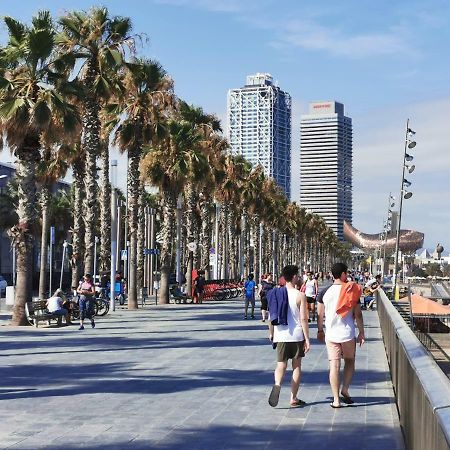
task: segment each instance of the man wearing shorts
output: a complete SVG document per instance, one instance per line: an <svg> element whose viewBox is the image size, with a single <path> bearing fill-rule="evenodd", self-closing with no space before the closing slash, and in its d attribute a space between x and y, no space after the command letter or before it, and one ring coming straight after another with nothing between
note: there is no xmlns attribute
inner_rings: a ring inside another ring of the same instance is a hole
<svg viewBox="0 0 450 450"><path fill-rule="evenodd" d="M292 374L290 404L291 407L297 407L306 405L304 401L297 398L301 374L301 359L310 349L308 317L306 296L294 287L298 282L298 266L288 265L283 270L282 274L286 282L286 287L276 288L280 290L284 289L287 290L287 325L272 325L273 317L269 317L269 338L276 344L277 354L277 364L274 375L275 381L269 397L269 402L270 406L275 407L278 403L281 387L281 383L287 368L288 359L292 359Z"/></svg>
<svg viewBox="0 0 450 450"><path fill-rule="evenodd" d="M341 402L352 405L354 402L349 393L349 388L355 369L355 358L356 342L362 345L365 339L363 319L359 300L344 318L336 312L338 306L338 302L342 286L347 282L347 266L342 263L335 263L332 268L334 282L326 291L319 293L317 298L318 304L318 340L326 342L330 370L329 377L334 401L329 405L333 408L341 408ZM342 387L339 395L340 383L340 372L341 358L344 358L344 370ZM355 331L355 319L359 332L357 338ZM323 323L324 313L326 334L324 332Z"/></svg>

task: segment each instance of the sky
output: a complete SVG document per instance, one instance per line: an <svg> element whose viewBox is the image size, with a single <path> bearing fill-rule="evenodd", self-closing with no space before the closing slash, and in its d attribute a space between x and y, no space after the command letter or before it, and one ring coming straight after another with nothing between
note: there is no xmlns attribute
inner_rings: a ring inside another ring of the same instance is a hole
<svg viewBox="0 0 450 450"><path fill-rule="evenodd" d="M318 0L314 2L303 0L139 0L94 2L77 0L76 9L102 5L108 7L111 14L131 17L135 30L142 38L137 52L159 61L174 80L177 94L185 100L219 116L226 126L226 99L228 89L242 87L248 74L268 71L293 100L292 141L292 200L299 199L300 116L308 111L310 101L335 100L345 104L345 114L353 119L353 226L367 233L380 233L387 215L389 193L399 198L401 181L406 121L415 132L416 147L413 152L416 170L406 178L411 182L412 198L403 202L402 228L425 232L425 247L433 249L438 242L450 251L449 225L450 221L450 60L447 49L450 38L450 2L446 0L376 0ZM71 1L23 0L19 2L0 1L0 16L9 15L26 22L38 9L48 9L57 17L74 8ZM4 151L0 156L0 161L10 161L12 157ZM0 44L5 42L5 28L0 28ZM124 182L123 170L118 177Z"/></svg>

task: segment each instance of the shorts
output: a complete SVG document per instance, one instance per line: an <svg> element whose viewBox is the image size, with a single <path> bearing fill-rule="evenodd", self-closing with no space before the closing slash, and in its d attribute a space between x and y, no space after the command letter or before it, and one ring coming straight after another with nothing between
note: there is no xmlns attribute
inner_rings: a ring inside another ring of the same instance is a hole
<svg viewBox="0 0 450 450"><path fill-rule="evenodd" d="M326 341L326 345L328 354L329 361L336 360L340 360L341 358L348 359L354 359L356 350L356 338L345 342L337 343L329 341Z"/></svg>
<svg viewBox="0 0 450 450"><path fill-rule="evenodd" d="M297 359L305 356L304 350L304 346L305 340L298 342L277 342L277 362L285 362L291 359Z"/></svg>
<svg viewBox="0 0 450 450"><path fill-rule="evenodd" d="M307 302L308 304L312 304L316 302L316 299L313 297L306 297Z"/></svg>
<svg viewBox="0 0 450 450"><path fill-rule="evenodd" d="M255 306L255 298L253 295L252 297L248 298L250 297L245 297L245 305L248 305L250 302L253 307Z"/></svg>
<svg viewBox="0 0 450 450"><path fill-rule="evenodd" d="M263 310L267 311L268 309L268 302L267 298L261 298L261 310Z"/></svg>
<svg viewBox="0 0 450 450"><path fill-rule="evenodd" d="M68 312L66 309L62 308L61 309L56 311L52 311L51 314L59 316L65 316L69 313Z"/></svg>

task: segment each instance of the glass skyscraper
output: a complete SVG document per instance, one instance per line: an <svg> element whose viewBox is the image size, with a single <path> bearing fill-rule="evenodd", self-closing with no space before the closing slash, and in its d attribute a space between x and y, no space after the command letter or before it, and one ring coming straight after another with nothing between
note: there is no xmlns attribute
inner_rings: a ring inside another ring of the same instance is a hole
<svg viewBox="0 0 450 450"><path fill-rule="evenodd" d="M343 233L343 220L352 223L352 120L344 115L344 104L332 101L327 102L315 102L310 104L309 114L301 116L300 171L300 202L301 206L323 217L328 225L336 234L339 240L344 240Z"/></svg>
<svg viewBox="0 0 450 450"><path fill-rule="evenodd" d="M243 155L253 166L261 165L266 175L272 177L290 200L291 188L291 96L274 84L272 76L266 73L259 73L248 76L244 87L230 90L228 94L227 108L229 140L233 154Z"/></svg>

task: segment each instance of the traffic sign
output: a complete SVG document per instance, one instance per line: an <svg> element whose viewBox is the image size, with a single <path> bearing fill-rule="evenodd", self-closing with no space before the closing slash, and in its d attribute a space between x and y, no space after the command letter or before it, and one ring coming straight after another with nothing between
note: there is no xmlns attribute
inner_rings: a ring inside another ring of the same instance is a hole
<svg viewBox="0 0 450 450"><path fill-rule="evenodd" d="M50 242L53 246L55 243L55 228L56 227L52 226L50 228Z"/></svg>
<svg viewBox="0 0 450 450"><path fill-rule="evenodd" d="M121 259L122 261L126 261L128 259L127 256L127 250L121 250Z"/></svg>

